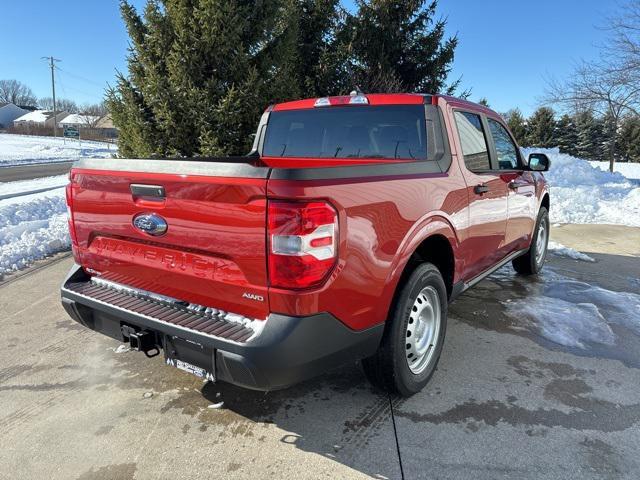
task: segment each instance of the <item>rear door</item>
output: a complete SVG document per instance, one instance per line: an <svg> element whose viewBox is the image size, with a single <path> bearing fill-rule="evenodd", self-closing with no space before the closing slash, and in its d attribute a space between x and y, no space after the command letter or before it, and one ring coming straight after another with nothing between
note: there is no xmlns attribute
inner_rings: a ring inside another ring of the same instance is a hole
<svg viewBox="0 0 640 480"><path fill-rule="evenodd" d="M483 116L476 112L459 110L454 110L453 114L458 132L460 147L458 151L462 153L464 161L460 163L467 186L469 202L469 223L465 243L465 272L463 278L469 280L495 264L503 255L507 215L507 197L506 186L499 174L492 166L486 122Z"/></svg>
<svg viewBox="0 0 640 480"><path fill-rule="evenodd" d="M167 160L94 159L81 161L72 169L71 198L78 257L83 267L105 279L193 303L255 318L266 318L268 307L266 259L266 177L269 169L245 164Z"/></svg>
<svg viewBox="0 0 640 480"><path fill-rule="evenodd" d="M515 250L527 247L535 224L536 208L535 182L532 172L525 170L522 156L516 143L504 125L496 119L487 117L487 122L491 136L491 148L495 158L501 179L506 188L507 196L508 213L505 240L505 244L509 250Z"/></svg>

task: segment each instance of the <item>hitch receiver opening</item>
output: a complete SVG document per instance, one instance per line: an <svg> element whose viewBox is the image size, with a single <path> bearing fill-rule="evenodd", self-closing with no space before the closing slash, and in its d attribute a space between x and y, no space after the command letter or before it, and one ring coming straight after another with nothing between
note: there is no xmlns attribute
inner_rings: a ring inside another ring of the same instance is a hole
<svg viewBox="0 0 640 480"><path fill-rule="evenodd" d="M149 358L157 356L160 352L156 339L156 334L145 330L137 331L134 328L127 325L122 325L121 329L123 336L128 338L131 350L142 351Z"/></svg>

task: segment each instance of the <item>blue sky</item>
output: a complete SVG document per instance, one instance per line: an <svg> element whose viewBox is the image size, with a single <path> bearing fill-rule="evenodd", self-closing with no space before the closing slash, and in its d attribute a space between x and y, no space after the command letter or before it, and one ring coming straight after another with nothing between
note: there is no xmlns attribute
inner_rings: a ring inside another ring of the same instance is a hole
<svg viewBox="0 0 640 480"><path fill-rule="evenodd" d="M440 0L438 10L440 15L447 17L449 34L458 34L459 42L451 80L463 75L463 87L472 89L472 101L485 96L493 108L501 112L517 106L528 115L536 106L537 100L544 91L545 78L554 75L561 78L569 73L574 62L582 58L589 59L598 55L596 45L602 42L606 34L601 27L606 26L606 17L613 13L616 1L578 0L488 0L481 2L470 0ZM100 100L106 82L113 82L116 68L126 72L127 35L119 14L117 0L23 0L4 2L0 19L3 45L0 49L0 78L15 78L29 85L38 97L50 96L50 74L46 64L40 57L51 55L61 60L57 74L57 96L75 99L80 104ZM141 8L144 0L135 0L133 4ZM353 1L347 0L344 5L351 8Z"/></svg>

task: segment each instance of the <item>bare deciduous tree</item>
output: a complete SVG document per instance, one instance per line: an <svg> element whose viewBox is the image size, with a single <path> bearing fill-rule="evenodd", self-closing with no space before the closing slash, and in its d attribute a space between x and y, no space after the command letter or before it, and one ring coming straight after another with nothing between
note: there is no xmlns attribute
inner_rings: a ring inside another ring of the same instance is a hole
<svg viewBox="0 0 640 480"><path fill-rule="evenodd" d="M0 80L0 102L8 102L16 105L29 106L36 106L36 99L30 87L14 79L10 79L8 80Z"/></svg>
<svg viewBox="0 0 640 480"><path fill-rule="evenodd" d="M610 26L609 29L613 34L605 46L607 53L617 60L615 63L618 69L625 69L628 73L637 77L640 76L640 0L631 0L623 6L621 12L617 15L609 19Z"/></svg>
<svg viewBox="0 0 640 480"><path fill-rule="evenodd" d="M638 115L640 111L640 86L635 82L623 71L610 69L610 65L584 62L577 66L572 76L567 80L563 82L552 80L548 82L546 97L547 102L563 105L567 109L574 112L585 111L592 111L610 119L611 123L608 133L611 147L608 152L610 172L614 172L615 156L615 136L621 121L626 114Z"/></svg>
<svg viewBox="0 0 640 480"><path fill-rule="evenodd" d="M640 116L640 0L630 0L618 15L610 20L612 36L604 46L599 60L592 62L583 62L577 65L571 77L567 81L549 80L545 97L545 102L557 104L572 112L589 111L600 114L609 121L608 131L609 139L608 145L609 169L613 172L615 163L616 147L615 137L622 120L627 115Z"/></svg>
<svg viewBox="0 0 640 480"><path fill-rule="evenodd" d="M105 116L108 112L106 107L104 103L97 103L95 104L87 104L83 105L80 109L84 119L85 126L89 128L96 128L101 118Z"/></svg>
<svg viewBox="0 0 640 480"><path fill-rule="evenodd" d="M59 99L56 99L56 111L61 112L78 113L79 111L77 104L72 100L63 98ZM53 111L54 107L53 103L53 99L50 97L43 97L38 100L38 106L43 109Z"/></svg>

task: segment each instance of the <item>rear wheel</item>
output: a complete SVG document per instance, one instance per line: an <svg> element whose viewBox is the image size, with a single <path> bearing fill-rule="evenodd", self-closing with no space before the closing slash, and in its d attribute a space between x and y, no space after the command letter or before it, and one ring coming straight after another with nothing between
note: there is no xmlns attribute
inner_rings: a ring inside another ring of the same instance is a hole
<svg viewBox="0 0 640 480"><path fill-rule="evenodd" d="M415 269L403 286L388 320L380 347L374 356L363 360L363 368L368 378L375 386L392 393L408 396L418 392L427 384L436 369L444 341L447 317L447 297L445 285L439 270L431 263L423 263Z"/></svg>
<svg viewBox="0 0 640 480"><path fill-rule="evenodd" d="M527 253L513 260L512 264L517 273L526 275L537 274L542 270L546 257L547 253L550 229L550 224L546 207L541 207L539 212L535 230L532 240L530 248Z"/></svg>

